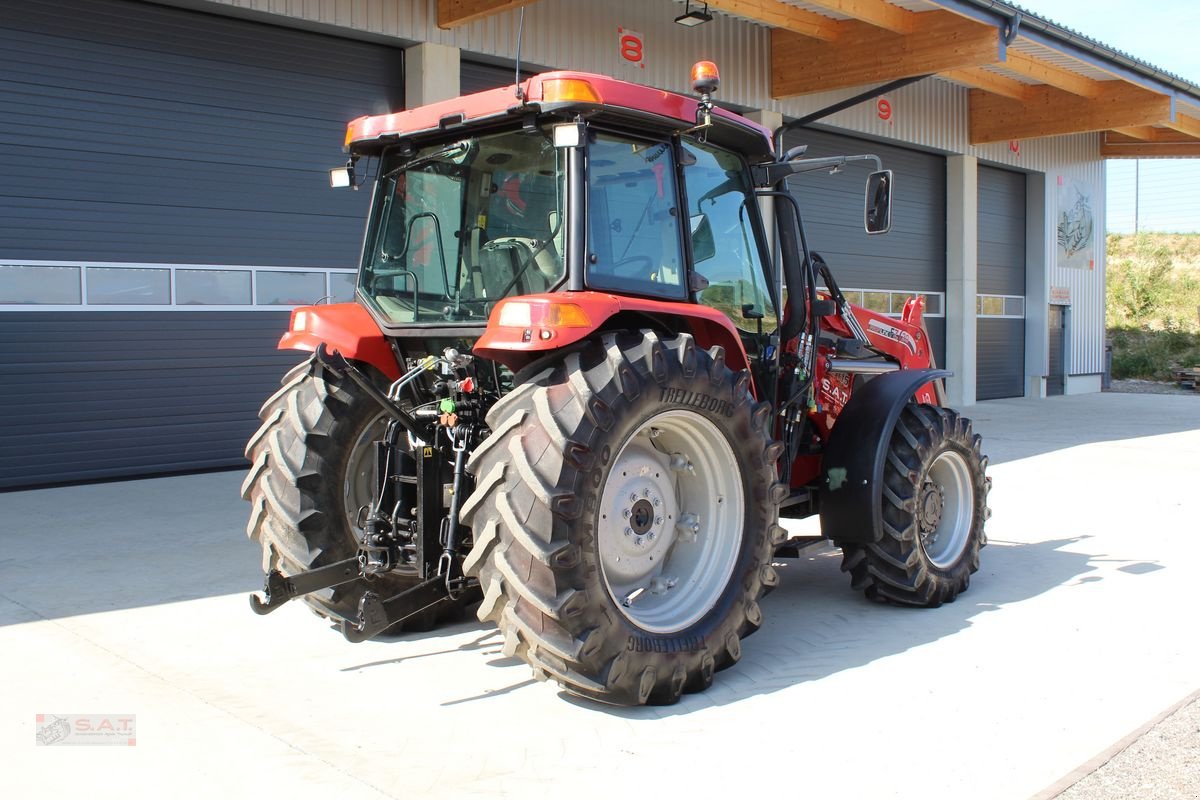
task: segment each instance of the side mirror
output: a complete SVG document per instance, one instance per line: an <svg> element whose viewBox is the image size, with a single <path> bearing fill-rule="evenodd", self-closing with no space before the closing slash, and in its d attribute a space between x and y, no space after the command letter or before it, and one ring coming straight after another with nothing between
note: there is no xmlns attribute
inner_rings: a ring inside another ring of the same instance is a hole
<svg viewBox="0 0 1200 800"><path fill-rule="evenodd" d="M893 172L889 170L881 170L870 174L867 181L865 199L865 229L868 234L877 234L889 232L891 225L891 202L893 179Z"/></svg>
<svg viewBox="0 0 1200 800"><path fill-rule="evenodd" d="M716 255L715 238L707 214L701 213L690 217L689 221L691 232L693 263L695 265L712 258Z"/></svg>

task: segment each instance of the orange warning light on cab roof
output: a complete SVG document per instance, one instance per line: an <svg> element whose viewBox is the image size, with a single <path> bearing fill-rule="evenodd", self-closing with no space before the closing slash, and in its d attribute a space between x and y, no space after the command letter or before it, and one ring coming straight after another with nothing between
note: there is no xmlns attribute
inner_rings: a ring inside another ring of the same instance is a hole
<svg viewBox="0 0 1200 800"><path fill-rule="evenodd" d="M691 68L691 79L693 90L699 93L712 93L719 87L720 81L719 71L716 64L711 61L698 61Z"/></svg>

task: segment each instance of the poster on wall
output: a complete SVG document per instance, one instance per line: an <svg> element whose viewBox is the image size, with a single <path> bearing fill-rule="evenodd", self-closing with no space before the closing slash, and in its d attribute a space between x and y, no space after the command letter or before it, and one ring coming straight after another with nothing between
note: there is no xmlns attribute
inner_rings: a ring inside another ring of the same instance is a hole
<svg viewBox="0 0 1200 800"><path fill-rule="evenodd" d="M1093 188L1089 185L1059 175L1058 184L1057 263L1059 267L1090 270L1095 268L1095 245L1094 241L1095 223L1092 204Z"/></svg>

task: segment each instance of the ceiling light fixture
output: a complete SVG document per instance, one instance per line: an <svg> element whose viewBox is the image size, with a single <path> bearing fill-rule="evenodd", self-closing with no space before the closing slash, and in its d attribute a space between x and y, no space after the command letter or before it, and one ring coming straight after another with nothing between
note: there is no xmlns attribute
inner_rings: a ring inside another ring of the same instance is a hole
<svg viewBox="0 0 1200 800"><path fill-rule="evenodd" d="M712 21L713 17L708 10L708 3L704 2L704 11L690 9L690 0L685 0L685 13L675 18L675 23L688 27L694 27Z"/></svg>

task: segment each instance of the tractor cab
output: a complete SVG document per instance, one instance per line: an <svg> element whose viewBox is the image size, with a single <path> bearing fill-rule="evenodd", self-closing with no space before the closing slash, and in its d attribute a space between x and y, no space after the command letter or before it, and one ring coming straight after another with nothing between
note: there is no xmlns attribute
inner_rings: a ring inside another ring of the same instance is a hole
<svg viewBox="0 0 1200 800"><path fill-rule="evenodd" d="M707 99L691 100L596 75L560 72L536 76L519 86L498 89L424 108L353 121L348 128L349 168L335 171L339 183L352 184L364 158L379 175L359 276L358 297L384 332L402 337L445 330L485 336L476 347L515 370L540 351L570 343L573 333L622 323L641 313L646 323L661 326L669 304L697 304L711 309L704 337L738 338L761 383L770 385L761 365L779 321L779 296L750 168L773 160L770 132L734 114L713 107ZM530 296L557 307L551 319Z"/></svg>

